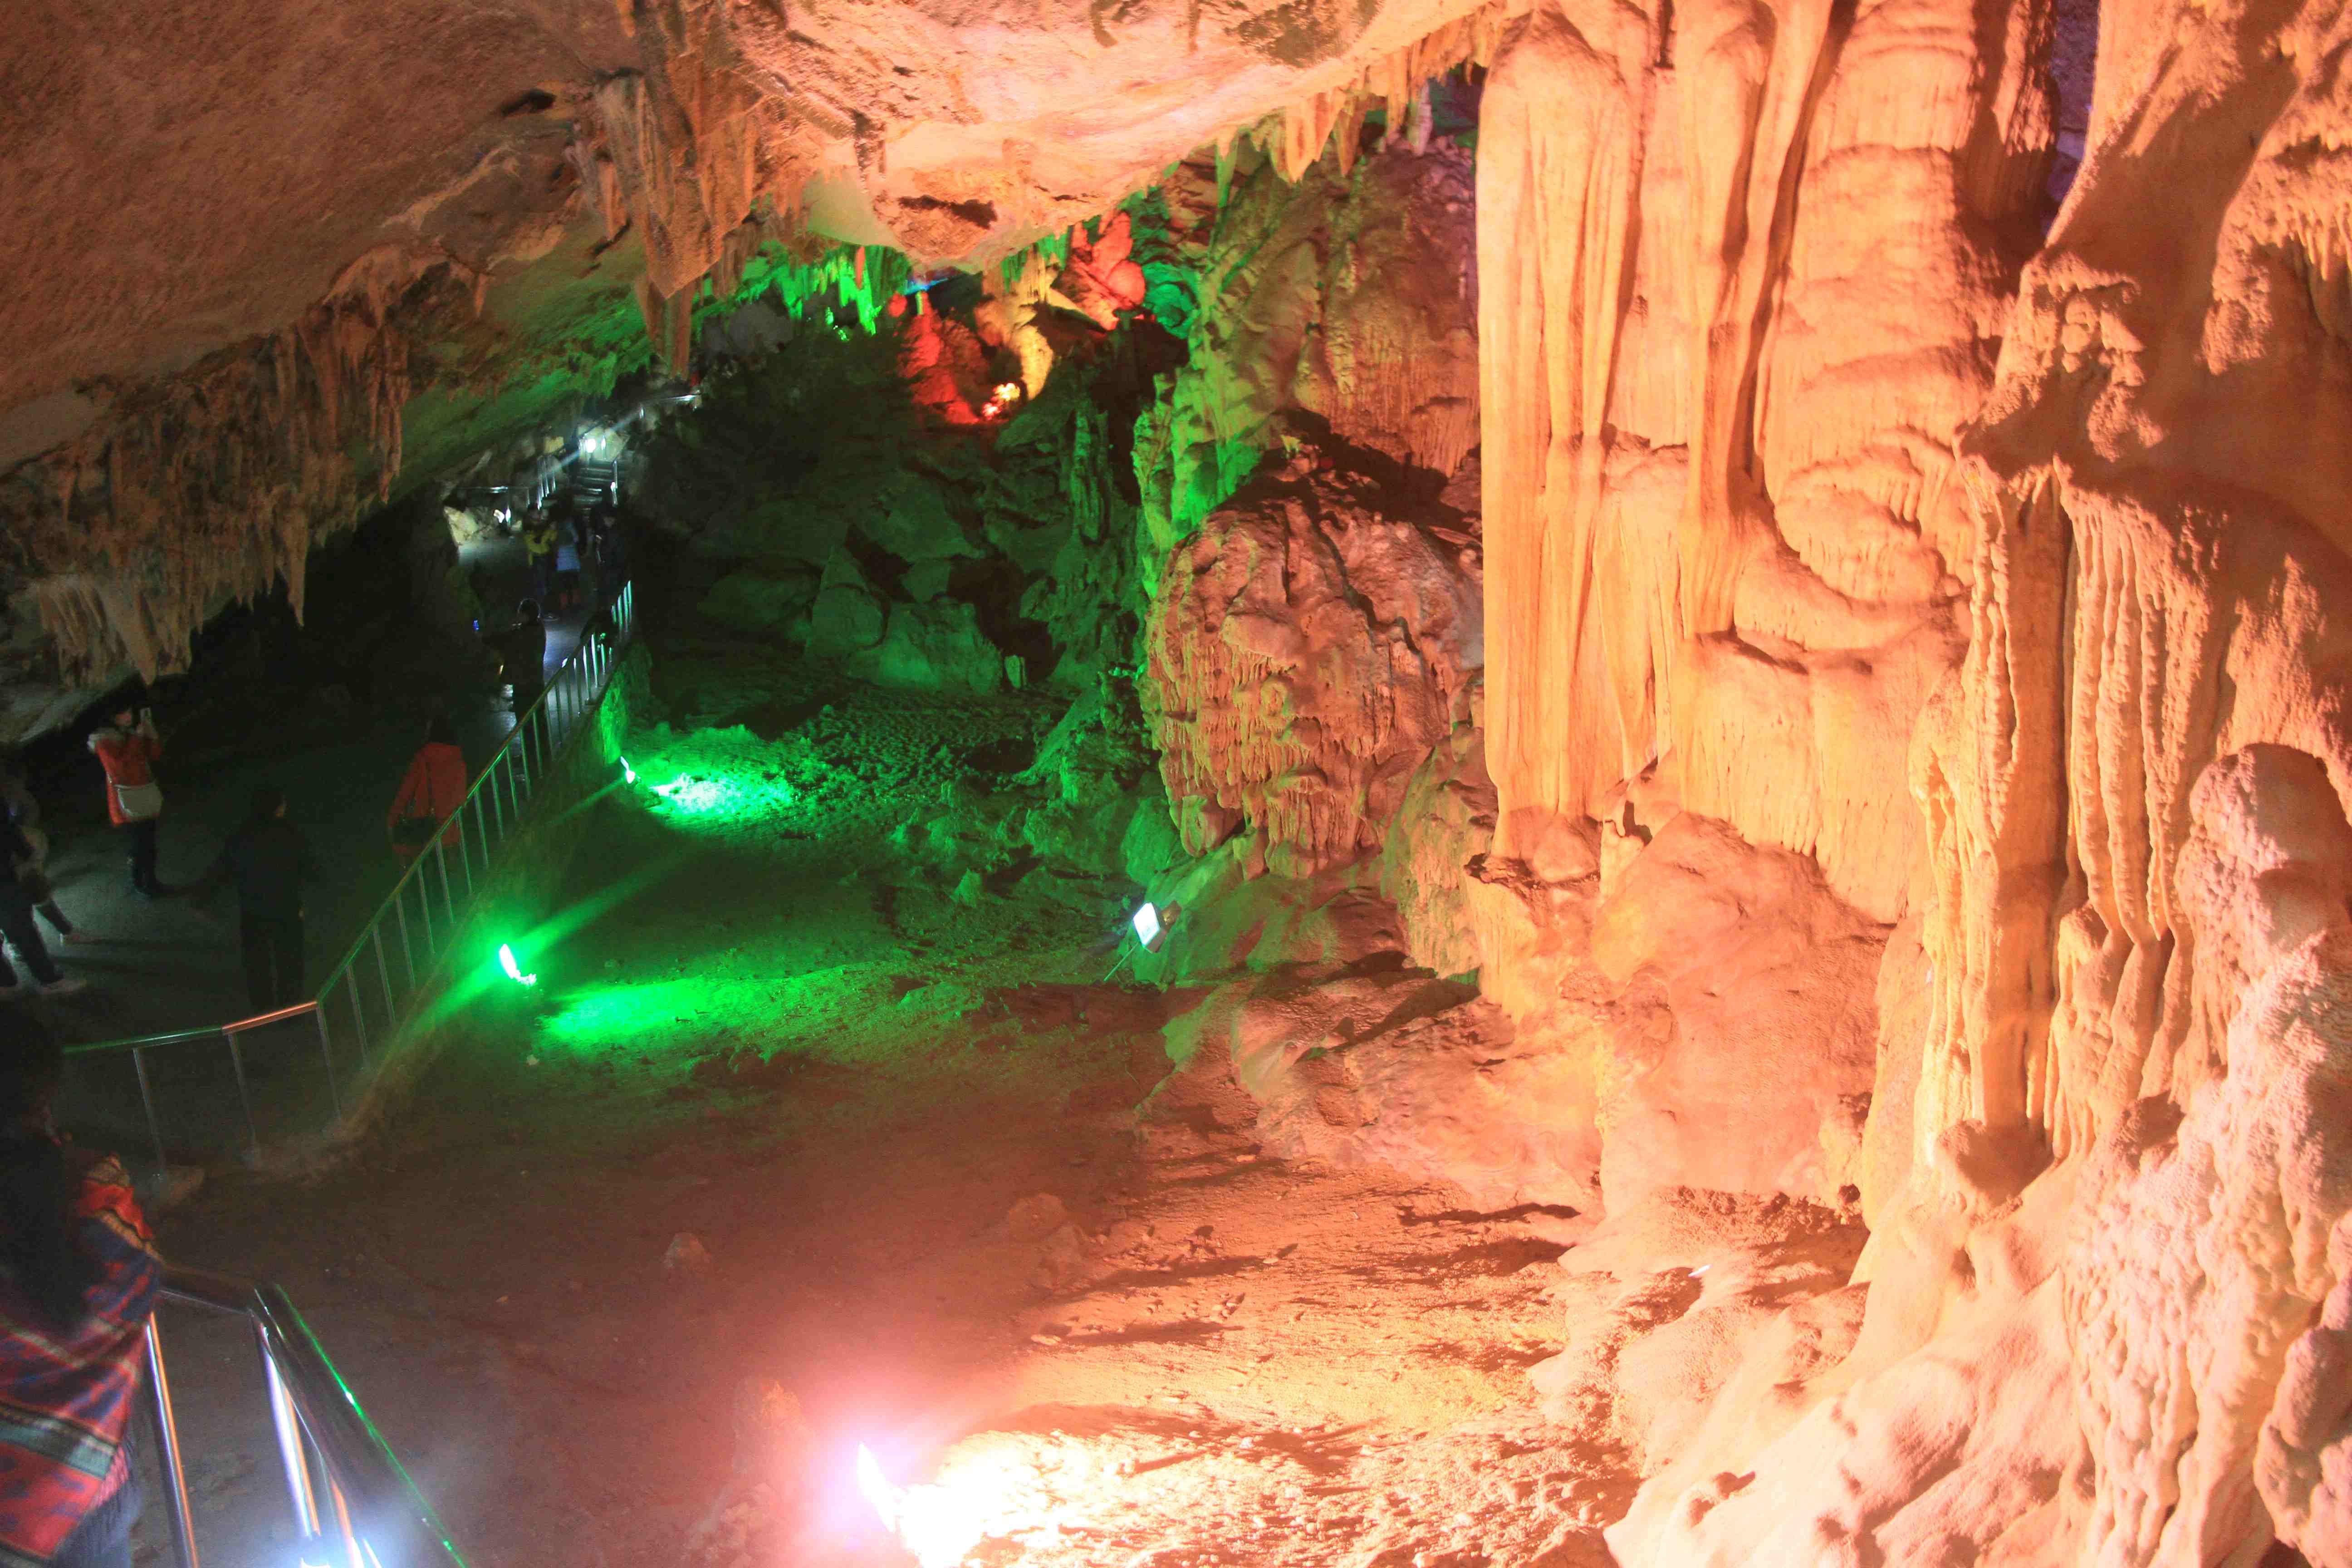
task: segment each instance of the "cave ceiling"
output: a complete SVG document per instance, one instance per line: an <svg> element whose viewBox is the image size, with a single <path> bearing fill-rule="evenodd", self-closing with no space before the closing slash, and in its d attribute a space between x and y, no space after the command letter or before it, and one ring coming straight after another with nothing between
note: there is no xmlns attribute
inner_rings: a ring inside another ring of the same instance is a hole
<svg viewBox="0 0 2352 1568"><path fill-rule="evenodd" d="M0 470L81 437L138 388L296 321L325 297L438 270L472 293L476 318L410 369L419 381L487 385L562 360L567 337L594 313L585 294L651 296L648 317L708 275L730 233L758 213L768 231L900 248L918 266L981 264L1099 212L1189 152L1302 104L1318 146L1335 109L1312 106L1403 65L1414 44L1475 10L1463 0L899 0L784 5L773 0L394 0L364 8L306 0L72 5L34 0L14 7L0 51L6 292L0 294Z"/></svg>

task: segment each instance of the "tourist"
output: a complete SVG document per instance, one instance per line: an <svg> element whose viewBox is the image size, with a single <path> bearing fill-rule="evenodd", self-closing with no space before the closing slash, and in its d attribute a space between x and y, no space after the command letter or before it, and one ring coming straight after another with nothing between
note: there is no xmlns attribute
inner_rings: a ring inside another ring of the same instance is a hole
<svg viewBox="0 0 2352 1568"><path fill-rule="evenodd" d="M604 605L604 568L600 542L600 511L593 509L576 518L581 599L591 617Z"/></svg>
<svg viewBox="0 0 2352 1568"><path fill-rule="evenodd" d="M39 807L22 772L10 765L0 769L0 803L5 803L6 820L16 828L29 849L29 856L17 861L13 868L17 880L23 884L39 916L68 944L81 944L96 940L74 926L56 900L53 883L46 869L50 841L40 825Z"/></svg>
<svg viewBox="0 0 2352 1568"><path fill-rule="evenodd" d="M555 593L554 608L557 614L569 614L578 605L582 569L582 522L567 508L559 514L557 544L555 557Z"/></svg>
<svg viewBox="0 0 2352 1568"><path fill-rule="evenodd" d="M254 790L247 818L230 837L197 887L198 900L207 900L225 883L235 881L239 907L240 937L248 1002L257 1016L302 1001L304 973L302 886L316 876L302 832L287 819L287 798L280 789L265 784Z"/></svg>
<svg viewBox="0 0 2352 1568"><path fill-rule="evenodd" d="M429 723L425 742L410 760L386 820L394 852L404 863L412 861L437 837L449 849L459 848L462 827L453 818L466 798L467 781L466 763L452 721L445 715L437 715Z"/></svg>
<svg viewBox="0 0 2352 1568"><path fill-rule="evenodd" d="M499 634L495 645L501 659L503 679L512 688L511 709L518 718L526 713L543 691L546 632L538 601L527 598L518 603L515 623Z"/></svg>
<svg viewBox="0 0 2352 1568"><path fill-rule="evenodd" d="M150 708L123 707L113 714L110 724L91 733L88 747L99 759L107 778L110 821L128 835L131 889L140 897L152 900L169 891L158 876L158 826L163 801L152 767L164 750Z"/></svg>
<svg viewBox="0 0 2352 1568"><path fill-rule="evenodd" d="M608 505L598 511L593 525L595 546L599 563L602 603L608 604L617 599L621 588L627 579L625 545L617 510Z"/></svg>
<svg viewBox="0 0 2352 1568"><path fill-rule="evenodd" d="M130 1568L141 1490L127 1440L129 1421L142 1382L144 1332L155 1305L163 1270L127 1174L116 1158L89 1155L67 1144L54 1129L53 1110L64 1070L61 1049L37 1017L0 1012L0 1560L64 1568Z"/></svg>
<svg viewBox="0 0 2352 1568"><path fill-rule="evenodd" d="M0 934L32 974L34 991L47 996L68 996L87 990L87 982L64 977L47 950L34 919L37 888L27 883L21 874L0 878ZM35 858L33 847L11 817L0 818L0 853L5 853L12 865L22 865ZM20 994L20 984L4 952L0 954L0 997ZM5 1425L5 1412L0 1409L0 1428Z"/></svg>
<svg viewBox="0 0 2352 1568"><path fill-rule="evenodd" d="M533 512L524 525L523 538L535 595L542 602L551 601L554 590L555 558L560 540L558 521L550 510L542 509Z"/></svg>

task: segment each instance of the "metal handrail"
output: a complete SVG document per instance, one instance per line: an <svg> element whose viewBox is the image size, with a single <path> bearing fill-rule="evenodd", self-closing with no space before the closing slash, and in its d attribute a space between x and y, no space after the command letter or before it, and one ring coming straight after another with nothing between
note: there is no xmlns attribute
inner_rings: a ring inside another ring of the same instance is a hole
<svg viewBox="0 0 2352 1568"><path fill-rule="evenodd" d="M343 1113L330 1014L339 986L343 990L362 1068L369 1065L370 1023L360 978L360 960L373 947L381 1028L389 1034L420 995L461 924L460 895L449 864L448 826L455 823L467 913L475 895L476 855L486 879L492 867L492 851L521 832L544 783L600 707L619 658L635 635L634 585L624 583L609 608L614 634L608 645L588 631L501 741L498 754L478 773L461 801L437 828L431 842L431 873L420 850L308 1002L220 1025L72 1046L68 1055L131 1054L159 1167L166 1162L144 1056L149 1048L218 1037L228 1045L253 1154L261 1148L238 1037L247 1031L308 1014L315 1019L334 1115ZM385 937L396 930L406 995L394 985ZM442 924L436 936L431 879L438 875ZM408 923L412 891L422 931L420 943Z"/></svg>
<svg viewBox="0 0 2352 1568"><path fill-rule="evenodd" d="M256 1337L303 1563L313 1563L314 1549L338 1544L348 1568L466 1568L447 1532L282 1289L195 1269L169 1268L161 1292L163 1300L247 1319ZM166 1365L155 1321L151 1316L145 1332L148 1386L178 1568L200 1568Z"/></svg>
<svg viewBox="0 0 2352 1568"><path fill-rule="evenodd" d="M549 680L538 700L517 721L501 742L500 752L476 775L465 797L444 822L459 817L491 782L500 765L509 761L515 746L535 719L542 721L566 674L594 662L600 697L604 676L609 672L610 658L591 658L593 637L584 629L582 641L558 668L554 679ZM318 999L322 1002L342 973L356 961L373 931L423 868L424 858L421 852L381 903L338 963L331 968L328 980L320 986ZM634 637L634 584L624 584L613 610L618 642L625 645ZM438 850L444 828L436 828L435 846Z"/></svg>

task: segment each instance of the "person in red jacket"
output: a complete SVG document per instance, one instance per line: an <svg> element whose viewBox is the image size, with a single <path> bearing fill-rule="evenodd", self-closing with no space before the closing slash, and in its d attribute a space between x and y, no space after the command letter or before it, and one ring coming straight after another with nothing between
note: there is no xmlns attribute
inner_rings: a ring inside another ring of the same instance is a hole
<svg viewBox="0 0 2352 1568"><path fill-rule="evenodd" d="M163 800L152 767L164 748L153 722L152 709L125 707L113 714L110 724L91 733L87 743L106 772L109 816L114 826L127 831L130 852L130 881L132 891L142 898L154 899L169 891L157 876L158 826Z"/></svg>
<svg viewBox="0 0 2352 1568"><path fill-rule="evenodd" d="M458 850L462 827L454 816L467 796L467 768L450 720L438 715L429 723L425 744L413 755L385 819L395 853L408 862L431 847L436 836L448 851Z"/></svg>

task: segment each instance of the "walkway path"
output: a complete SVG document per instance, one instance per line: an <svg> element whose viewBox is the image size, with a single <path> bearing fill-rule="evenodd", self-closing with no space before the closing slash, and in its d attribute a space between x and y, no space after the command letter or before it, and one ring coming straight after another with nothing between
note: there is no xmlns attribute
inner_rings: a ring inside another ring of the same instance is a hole
<svg viewBox="0 0 2352 1568"><path fill-rule="evenodd" d="M72 1001L43 1004L70 1039L93 1040L205 1026L247 1016L234 890L224 890L205 907L178 897L150 902L130 892L122 839L105 821L102 775L89 760L69 794L52 793L41 802L54 843L50 866L61 908L95 942L68 946L42 929L63 969L91 982L92 991ZM404 721L376 726L360 739L297 754L191 766L167 753L162 773L168 803L161 831L160 872L168 885L183 886L199 878L244 815L253 788L267 782L281 787L322 868L306 913L308 978L318 984L386 897L403 868L386 842L384 812L421 735ZM513 725L512 714L487 706L463 717L460 729L471 770L489 761ZM520 595L523 577L519 542L466 547L467 563L484 567L509 606ZM583 616L551 622L546 669L551 674L577 646Z"/></svg>

